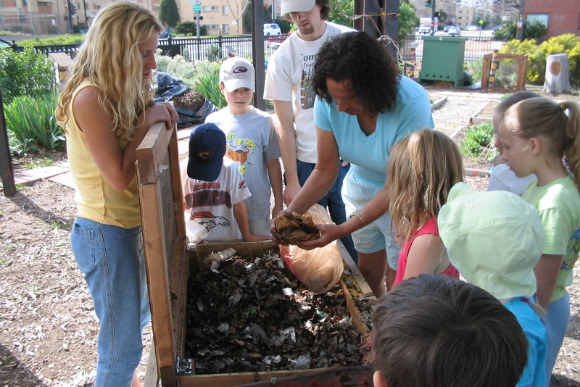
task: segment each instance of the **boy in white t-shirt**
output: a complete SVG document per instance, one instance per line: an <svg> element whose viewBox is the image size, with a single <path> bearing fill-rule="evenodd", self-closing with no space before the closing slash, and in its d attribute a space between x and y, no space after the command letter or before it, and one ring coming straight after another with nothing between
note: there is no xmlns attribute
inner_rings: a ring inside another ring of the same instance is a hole
<svg viewBox="0 0 580 387"><path fill-rule="evenodd" d="M227 148L226 155L236 163L252 195L245 200L248 214L249 229L252 234L270 235L270 221L283 209L282 188L282 175L280 163L280 152L277 135L273 120L269 114L250 105L255 89L254 67L249 61L241 57L233 57L224 61L220 67L219 80L219 86L226 99L228 106L221 110L213 113L207 117L205 122L215 123L226 135ZM271 212L270 207L272 192L274 196L274 205Z"/></svg>
<svg viewBox="0 0 580 387"><path fill-rule="evenodd" d="M269 236L252 234L249 229L247 211L244 200L251 195L235 163L224 156L226 149L226 140L224 132L213 123L206 123L192 130L189 142L189 157L181 164L182 184L185 212L186 234L190 242L198 242L202 240L226 240L243 239L247 241L257 241L271 238Z"/></svg>

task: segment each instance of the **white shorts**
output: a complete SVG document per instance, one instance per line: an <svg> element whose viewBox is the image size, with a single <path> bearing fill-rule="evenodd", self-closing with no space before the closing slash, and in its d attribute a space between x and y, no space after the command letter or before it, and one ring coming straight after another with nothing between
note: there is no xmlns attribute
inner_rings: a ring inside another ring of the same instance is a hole
<svg viewBox="0 0 580 387"><path fill-rule="evenodd" d="M377 252L381 250L386 250L388 263L392 269L397 270L398 260L401 247L395 242L394 233L391 232L391 214L387 212L373 222L358 230L352 233L352 237L356 250L361 253L366 254ZM382 190L383 186L358 177L355 173L349 172L344 181L342 191L347 217L356 212L360 211L378 192Z"/></svg>

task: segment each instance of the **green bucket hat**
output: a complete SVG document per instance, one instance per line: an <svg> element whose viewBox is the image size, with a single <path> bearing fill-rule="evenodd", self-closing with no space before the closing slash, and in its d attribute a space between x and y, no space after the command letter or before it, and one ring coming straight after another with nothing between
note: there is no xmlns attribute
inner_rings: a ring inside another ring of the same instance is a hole
<svg viewBox="0 0 580 387"><path fill-rule="evenodd" d="M517 195L504 191L474 192L464 183L457 183L449 192L447 203L440 210L437 221L440 236L447 249L450 261L467 281L484 289L499 299L508 299L514 297L532 297L536 292L536 279L533 270L541 255L545 244L544 230L537 210Z"/></svg>

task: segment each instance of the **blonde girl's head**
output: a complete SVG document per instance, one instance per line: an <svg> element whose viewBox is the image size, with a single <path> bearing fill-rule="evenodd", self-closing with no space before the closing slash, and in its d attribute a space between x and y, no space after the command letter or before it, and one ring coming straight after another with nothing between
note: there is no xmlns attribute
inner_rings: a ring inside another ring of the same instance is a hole
<svg viewBox="0 0 580 387"><path fill-rule="evenodd" d="M577 186L580 187L580 105L575 101L558 102L542 97L524 100L514 105L505 112L500 123L500 135L504 134L511 135L526 140L533 138L538 138L547 156L558 160L563 159L574 176Z"/></svg>
<svg viewBox="0 0 580 387"><path fill-rule="evenodd" d="M64 127L69 118L68 111L73 92L86 79L100 90L100 104L113 118L113 125L118 136L122 139L131 138L136 120L139 114L144 111L147 103L153 97L152 84L153 80L150 76L145 82L143 78L143 60L140 50L140 44L148 40L154 33L159 34L162 28L154 15L149 11L136 4L124 2L118 2L103 8L94 20L80 49L66 84L61 94L56 112L57 121Z"/></svg>
<svg viewBox="0 0 580 387"><path fill-rule="evenodd" d="M456 183L463 181L463 165L461 153L456 143L444 133L428 128L408 135L391 149L388 168L390 210L393 222L396 226L397 237L404 241L408 241L415 231L422 227L431 216L436 218L441 207L446 202L449 191Z"/></svg>

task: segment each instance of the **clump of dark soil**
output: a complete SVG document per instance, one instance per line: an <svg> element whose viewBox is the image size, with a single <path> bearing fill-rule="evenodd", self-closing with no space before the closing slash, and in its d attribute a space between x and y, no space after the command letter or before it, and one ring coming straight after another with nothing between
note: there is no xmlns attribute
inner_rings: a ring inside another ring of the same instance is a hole
<svg viewBox="0 0 580 387"><path fill-rule="evenodd" d="M205 97L200 93L191 89L186 92L172 99L173 103L176 108L185 109L195 112L201 108L205 101Z"/></svg>
<svg viewBox="0 0 580 387"><path fill-rule="evenodd" d="M222 262L215 268L205 267L188 283L188 299L186 349L186 356L194 358L195 374L251 372L297 369L312 369L339 366L361 365L362 354L359 348L362 339L361 334L351 324L344 293L339 284L326 294L316 295L306 289L286 267L277 252L252 259L235 256Z"/></svg>

